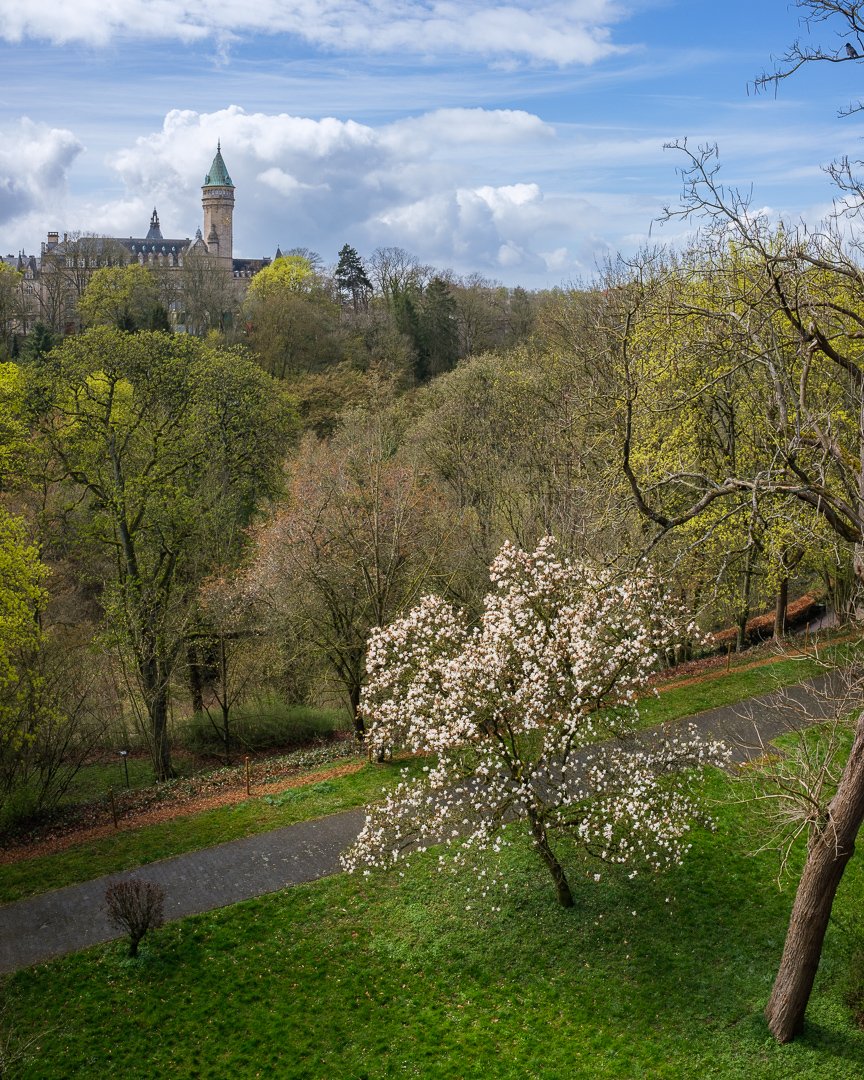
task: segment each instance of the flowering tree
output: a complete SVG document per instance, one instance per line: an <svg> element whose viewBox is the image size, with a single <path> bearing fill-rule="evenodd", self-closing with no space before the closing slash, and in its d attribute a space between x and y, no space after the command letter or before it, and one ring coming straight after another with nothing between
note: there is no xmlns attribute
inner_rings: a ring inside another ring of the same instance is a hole
<svg viewBox="0 0 864 1080"><path fill-rule="evenodd" d="M719 762L723 751L690 737L670 740L633 736L638 717L634 701L657 659L679 634L694 632L668 596L649 580L624 579L555 557L553 538L547 536L532 555L506 544L491 566L492 591L485 598L482 619L473 629L462 612L430 595L408 614L371 635L362 705L373 747L381 752L397 746L437 757L421 779L403 781L383 804L371 808L356 844L343 858L347 869L395 864L412 850L462 837L452 856L460 866L484 849L500 850L504 825L517 818L526 819L534 847L553 879L560 905L573 906L572 892L551 840L555 833L569 832L589 854L607 862L660 868L680 860L697 807L684 769Z"/></svg>
<svg viewBox="0 0 864 1080"><path fill-rule="evenodd" d="M357 413L345 419L338 433L327 443L308 435L289 471L288 500L254 533L254 557L242 583L248 598L264 607L265 618L281 632L291 628L305 644L307 665L315 668L317 658L324 658L346 692L358 737L364 737L364 725L359 706L369 631L412 605L436 572L436 563L446 532L435 487L397 455L390 420L381 413Z"/></svg>

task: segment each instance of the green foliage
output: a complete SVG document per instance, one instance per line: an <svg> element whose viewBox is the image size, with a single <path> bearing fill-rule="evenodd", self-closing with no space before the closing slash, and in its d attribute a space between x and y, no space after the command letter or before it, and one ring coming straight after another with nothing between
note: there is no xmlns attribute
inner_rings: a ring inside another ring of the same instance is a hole
<svg viewBox="0 0 864 1080"><path fill-rule="evenodd" d="M167 313L161 301L158 284L153 274L145 267L137 263L131 263L125 266L105 267L95 270L78 302L79 313L86 326L104 325L131 332L138 330L165 330L169 328Z"/></svg>
<svg viewBox="0 0 864 1080"><path fill-rule="evenodd" d="M34 450L31 438L32 404L28 390L26 374L16 363L0 363L0 484L7 489L19 487L32 478L32 468L34 464Z"/></svg>
<svg viewBox="0 0 864 1080"><path fill-rule="evenodd" d="M15 330L22 307L22 302L20 290L24 275L10 267L5 263L0 262L0 359L14 354L15 348Z"/></svg>
<svg viewBox="0 0 864 1080"><path fill-rule="evenodd" d="M308 294L318 285L320 280L309 259L301 255L289 255L279 258L256 274L249 285L248 294L251 299L262 299L281 295L285 293Z"/></svg>
<svg viewBox="0 0 864 1080"><path fill-rule="evenodd" d="M332 300L324 281L306 256L288 255L278 259L255 276L250 283L243 309L249 342L264 369L280 378L299 373L320 370L341 358L341 340L339 332L339 306Z"/></svg>
<svg viewBox="0 0 864 1080"><path fill-rule="evenodd" d="M448 283L439 277L434 277L424 290L419 319L418 359L417 376L419 381L442 374L455 366L460 354L459 338L456 315L456 302Z"/></svg>
<svg viewBox="0 0 864 1080"><path fill-rule="evenodd" d="M190 337L151 332L132 334L101 326L66 341L32 371L46 404L39 436L58 477L65 481L68 503L58 515L70 541L113 556L114 575L103 594L114 637L129 657L146 711L157 774L164 779L170 772L167 727L168 688L202 579L236 558L254 508L280 488L279 459L296 426L292 408L266 375L239 350L219 350Z"/></svg>
<svg viewBox="0 0 864 1080"><path fill-rule="evenodd" d="M366 307L372 287L361 258L355 249L346 243L340 250L334 278L342 296L350 297L354 312Z"/></svg>
<svg viewBox="0 0 864 1080"><path fill-rule="evenodd" d="M40 320L34 325L32 330L27 336L20 350L20 358L23 363L36 361L50 351L57 343L53 331Z"/></svg>
<svg viewBox="0 0 864 1080"><path fill-rule="evenodd" d="M316 739L326 739L350 728L350 718L345 712L289 705L279 698L272 696L249 701L232 709L231 735L234 746L248 752L300 746ZM224 750L220 732L208 715L199 713L193 716L180 734L182 744L195 752L217 754Z"/></svg>
<svg viewBox="0 0 864 1080"><path fill-rule="evenodd" d="M37 547L30 542L23 522L0 508L0 760L18 754L32 736L27 704L31 694L30 678L32 661L40 646L41 634L38 618L48 599L44 586L48 571L41 562Z"/></svg>

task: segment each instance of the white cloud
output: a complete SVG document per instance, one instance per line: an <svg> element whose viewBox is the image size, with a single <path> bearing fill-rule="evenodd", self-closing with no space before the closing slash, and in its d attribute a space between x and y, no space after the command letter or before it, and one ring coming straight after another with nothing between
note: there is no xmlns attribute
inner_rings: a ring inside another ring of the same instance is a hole
<svg viewBox="0 0 864 1080"><path fill-rule="evenodd" d="M68 171L84 147L71 131L35 124L23 117L15 129L0 132L0 222L4 223L32 212L47 209L65 196Z"/></svg>
<svg viewBox="0 0 864 1080"><path fill-rule="evenodd" d="M219 139L236 188L235 253L253 257L272 254L278 245L310 247L331 261L343 243L350 242L367 255L377 246L401 245L432 265L505 277L510 271L530 285L531 277L570 271L571 266L560 252L551 268L544 252L561 248L578 252L579 243L566 237L578 220L571 200L546 193L530 171L545 151L556 150L557 130L530 113L515 110L443 109L375 127L333 117L318 120L287 114L250 113L234 106L211 113L172 109L159 129L112 154L104 187L109 190L111 168L124 191L119 197L53 205L48 198L38 230L21 241L29 251L48 229L142 235L155 204L165 236L192 236L201 221L200 187ZM22 218L13 232L32 227L32 220Z"/></svg>
<svg viewBox="0 0 864 1080"><path fill-rule="evenodd" d="M258 175L258 179L264 184L270 187L278 193L287 196L306 190L329 190L327 185L318 185L304 184L280 168L271 168L265 170Z"/></svg>
<svg viewBox="0 0 864 1080"><path fill-rule="evenodd" d="M114 152L106 167L105 189L111 190L111 169L123 190L119 197L64 201L65 170L40 169L34 156L23 173L31 184L44 175L39 202L21 203L21 215L7 225L6 235L31 252L48 229L142 236L155 204L165 236L190 237L201 222L200 187L219 139L236 188L235 253L246 257L271 256L277 247L309 246L329 261L346 241L368 256L375 247L401 246L425 262L461 273L479 272L513 282L537 285L592 272L595 252L609 245L597 238L604 228L614 234L646 227L654 209L644 200L604 193L578 195L579 173L568 172L569 194L547 187L549 160L559 169L577 161L582 141L562 132L525 111L447 108L375 126L330 117L318 120L282 113L249 112L233 106L209 113L172 109L159 129ZM70 132L52 134L57 145L40 131L45 162L55 161L57 148L66 148L66 170L81 146Z"/></svg>
<svg viewBox="0 0 864 1080"><path fill-rule="evenodd" d="M622 0L500 0L463 0L459 4L450 0L259 0L253 5L244 0L73 0L47 0L26 4L18 0L0 0L0 36L13 43L30 37L60 44L79 42L101 47L118 38L176 40L189 43L211 38L224 55L233 39L256 34L291 34L315 46L341 52L410 54L414 55L471 54L495 60L514 57L556 65L587 65L624 50L611 41L611 27L627 15Z"/></svg>
<svg viewBox="0 0 864 1080"><path fill-rule="evenodd" d="M256 258L296 246L317 250L329 262L346 241L367 256L377 247L402 246L427 264L535 287L591 276L600 260L615 249L632 250L647 240L651 222L676 195L675 159L661 150L662 136L636 130L549 124L534 114L513 109L447 108L376 125L330 117L318 119L284 113L248 112L234 106L211 112L170 110L160 128L111 153L103 166L92 153L76 161L83 148L73 133L23 122L2 134L0 161L0 213L6 250L36 251L47 230L97 232L109 235L143 235L155 204L165 237L191 237L201 222L200 188L219 139L236 188L235 254ZM759 196L775 206L788 206L780 189ZM679 231L673 226L655 232L654 240L673 240ZM90 181L85 198L75 192L83 173ZM747 156L735 160L735 171L748 171ZM92 177L100 176L101 196L93 190Z"/></svg>

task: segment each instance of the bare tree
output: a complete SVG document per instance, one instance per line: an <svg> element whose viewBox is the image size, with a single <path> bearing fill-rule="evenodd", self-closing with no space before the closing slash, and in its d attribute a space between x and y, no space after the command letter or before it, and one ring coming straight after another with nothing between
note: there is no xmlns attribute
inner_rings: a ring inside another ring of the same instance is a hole
<svg viewBox="0 0 864 1080"><path fill-rule="evenodd" d="M754 802L762 811L766 834L759 850L777 850L781 877L789 870L790 855L799 840L807 840L807 858L796 893L781 961L766 1012L771 1031L780 1042L788 1042L800 1031L819 962L836 891L854 849L855 839L864 815L864 711L864 672L859 667L832 674L807 692L787 691L777 696L768 715L760 714L760 727L789 735L781 751L762 743L746 748L748 755L756 758L756 765L741 774L740 781L746 792L742 800ZM843 757L851 733L855 744L849 758Z"/></svg>
<svg viewBox="0 0 864 1080"><path fill-rule="evenodd" d="M432 579L444 533L437 488L397 455L397 435L383 412L353 415L330 443L307 437L290 469L288 500L255 534L255 554L245 582L250 593L268 608L271 627L301 627L311 661L322 658L336 675L348 698L358 734L363 736L363 721L358 711L369 631L407 608Z"/></svg>
<svg viewBox="0 0 864 1080"><path fill-rule="evenodd" d="M823 24L839 25L839 30L834 31L834 47L804 42L799 38L795 40L783 56L778 59L774 71L761 74L755 81L756 92L772 87L776 91L781 82L809 63L818 62L837 64L856 62L864 58L864 2L860 0L797 0L797 6L803 13L801 20L808 31ZM864 102L858 101L841 110L841 115L848 115L864 108Z"/></svg>
<svg viewBox="0 0 864 1080"><path fill-rule="evenodd" d="M106 890L105 901L109 917L113 924L125 931L129 938L129 956L134 957L138 955L139 944L148 931L160 927L164 921L164 890L157 884L133 878L110 885Z"/></svg>

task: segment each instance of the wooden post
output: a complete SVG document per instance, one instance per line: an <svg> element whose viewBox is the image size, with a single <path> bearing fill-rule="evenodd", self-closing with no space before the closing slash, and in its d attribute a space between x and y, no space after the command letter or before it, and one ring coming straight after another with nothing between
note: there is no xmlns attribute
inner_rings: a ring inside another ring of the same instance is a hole
<svg viewBox="0 0 864 1080"><path fill-rule="evenodd" d="M250 765L250 760L249 755L245 755L245 772L246 790L247 796L251 794Z"/></svg>
<svg viewBox="0 0 864 1080"><path fill-rule="evenodd" d="M111 807L113 822L115 828L119 828L118 820L118 816L113 789L109 788L109 798Z"/></svg>

